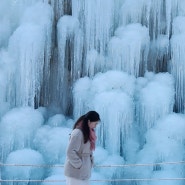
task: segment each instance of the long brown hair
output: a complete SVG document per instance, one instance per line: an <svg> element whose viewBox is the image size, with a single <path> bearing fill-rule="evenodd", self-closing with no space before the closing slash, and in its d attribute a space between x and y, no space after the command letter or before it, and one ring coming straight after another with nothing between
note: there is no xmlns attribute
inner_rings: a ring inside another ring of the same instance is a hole
<svg viewBox="0 0 185 185"><path fill-rule="evenodd" d="M89 112L84 115L83 115L80 117L78 119L75 123L73 127L73 129L78 128L79 125L81 125L80 130L81 128L84 138L84 143L86 143L89 139L90 141L90 132L88 124L88 121L92 122L96 121L100 121L100 117L98 113L95 111L89 111Z"/></svg>

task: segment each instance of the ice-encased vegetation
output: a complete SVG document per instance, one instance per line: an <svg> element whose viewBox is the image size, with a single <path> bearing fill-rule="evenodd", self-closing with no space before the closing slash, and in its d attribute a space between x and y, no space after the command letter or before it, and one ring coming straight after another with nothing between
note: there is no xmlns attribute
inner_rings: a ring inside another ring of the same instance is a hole
<svg viewBox="0 0 185 185"><path fill-rule="evenodd" d="M74 121L81 115L89 110L94 109L100 113L101 121L97 128L98 141L95 153L95 164L100 165L176 162L184 160L184 153L185 97L185 66L184 61L185 25L185 4L184 0L76 0L0 0L0 165L0 176L1 180L14 179L27 181L18 184L26 184L43 185L57 183L51 181L58 180L64 180L63 168L59 167L42 168L23 166L7 166L12 163L19 164L45 165L60 165L64 163L65 157L65 151ZM113 168L93 168L92 179L137 178L185 178L185 170L183 164L173 165L160 164L152 166L148 166ZM126 181L124 184L135 185L163 184L165 181ZM92 182L93 185L123 184L122 182ZM184 180L178 181L166 181L170 184L177 185L184 184ZM0 181L0 185L17 185L18 182L10 182ZM51 182L27 182L35 179L39 180L44 179Z"/></svg>

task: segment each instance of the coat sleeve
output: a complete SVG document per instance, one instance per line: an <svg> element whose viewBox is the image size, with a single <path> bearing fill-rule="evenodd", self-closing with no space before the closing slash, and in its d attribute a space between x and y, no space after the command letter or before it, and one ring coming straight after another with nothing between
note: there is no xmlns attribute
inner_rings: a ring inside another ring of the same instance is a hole
<svg viewBox="0 0 185 185"><path fill-rule="evenodd" d="M82 165L82 161L78 153L79 153L80 148L83 141L83 136L82 132L78 129L74 129L71 135L71 136L67 150L67 156L70 163L74 168L80 168Z"/></svg>

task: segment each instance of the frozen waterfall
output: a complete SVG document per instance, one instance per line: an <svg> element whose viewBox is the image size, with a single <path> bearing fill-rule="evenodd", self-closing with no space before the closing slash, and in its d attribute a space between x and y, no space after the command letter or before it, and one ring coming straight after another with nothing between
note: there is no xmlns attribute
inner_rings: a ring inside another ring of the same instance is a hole
<svg viewBox="0 0 185 185"><path fill-rule="evenodd" d="M75 120L81 115L92 109L98 111L101 117L101 121L96 130L98 138L95 154L95 164L100 165L125 164L157 163L183 161L185 149L184 145L185 103L185 0L179 0L0 0L0 164L20 163L25 164L30 163L36 165L63 165L65 158L65 152L71 130ZM182 165L166 166L161 165L126 168L93 168L92 179L141 178L185 178L185 170ZM63 169L48 169L32 167L13 167L0 165L0 180L18 179L26 180L20 184L40 185L53 184L45 182L29 182L29 180L64 180ZM123 183L130 185L141 185L162 184L162 181L128 181L126 182L92 182L93 185L119 185ZM0 185L17 185L16 182L6 182L0 181ZM167 184L182 185L185 181L172 181Z"/></svg>

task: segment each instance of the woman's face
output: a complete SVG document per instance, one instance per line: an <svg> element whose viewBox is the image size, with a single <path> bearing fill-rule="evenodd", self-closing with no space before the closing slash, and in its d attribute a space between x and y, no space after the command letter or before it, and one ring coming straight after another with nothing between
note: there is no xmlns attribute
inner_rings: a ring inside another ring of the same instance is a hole
<svg viewBox="0 0 185 185"><path fill-rule="evenodd" d="M98 121L96 121L92 122L88 121L88 125L90 129L92 129L96 128L96 127L98 123Z"/></svg>

